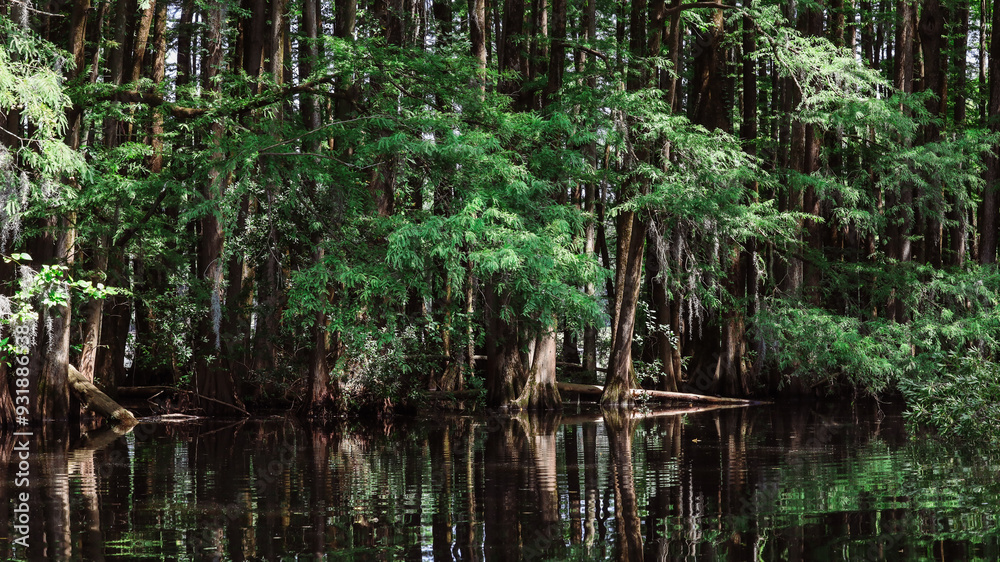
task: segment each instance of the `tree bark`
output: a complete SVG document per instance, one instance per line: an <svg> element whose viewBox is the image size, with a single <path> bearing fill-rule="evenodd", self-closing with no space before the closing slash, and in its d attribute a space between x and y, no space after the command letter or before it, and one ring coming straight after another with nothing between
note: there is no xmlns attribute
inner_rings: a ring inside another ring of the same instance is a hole
<svg viewBox="0 0 1000 562"><path fill-rule="evenodd" d="M67 382L69 387L84 406L112 422L119 429L127 430L139 423L132 413L118 404L98 388L79 371L69 364Z"/></svg>
<svg viewBox="0 0 1000 562"><path fill-rule="evenodd" d="M312 346L310 353L308 381L309 395L305 406L307 415L320 417L339 409L340 388L331 384L330 369L327 358L329 353L329 342L328 323L325 311L320 310L315 313L312 329ZM301 27L304 37L300 46L299 73L300 77L310 76L313 71L313 65L318 63L319 20L317 0L303 0L303 14ZM300 101L300 105L304 128L311 131L319 129L322 121L318 100L313 95L302 95ZM324 260L323 236L321 231L317 230L311 233L314 267L321 268L326 267ZM318 182L310 176L306 181L306 188L314 204L318 204L322 196ZM318 148L314 142L308 140L303 149L307 152L316 152ZM318 298L325 302L326 295L321 295Z"/></svg>
<svg viewBox="0 0 1000 562"><path fill-rule="evenodd" d="M567 29L567 5L566 0L552 0L552 23L550 59L548 65L547 85L545 92L546 97L550 99L557 94L562 87L565 64L565 44Z"/></svg>
<svg viewBox="0 0 1000 562"><path fill-rule="evenodd" d="M508 73L509 78L501 79L497 90L512 97L515 109L524 109L528 107L530 98L522 90L523 82L527 67L526 56L520 44L523 38L524 21L526 10L524 0L508 0L504 2L503 25L503 34L498 50L500 56L499 63L500 72Z"/></svg>
<svg viewBox="0 0 1000 562"><path fill-rule="evenodd" d="M489 407L505 410L514 406L522 386L524 377L516 322L503 319L503 309L510 305L510 293L499 294L495 285L489 284L486 288L486 309L487 335L486 340L487 362L486 375L487 403Z"/></svg>
<svg viewBox="0 0 1000 562"><path fill-rule="evenodd" d="M934 94L935 98L927 101L926 106L931 116L935 119L944 118L947 111L947 75L944 63L946 59L942 56L945 37L945 14L939 0L924 0L918 28L923 67L923 89ZM935 192L929 199L936 202L924 218L925 227L922 245L923 249L922 255L923 261L939 268L942 264L941 237L941 214L934 207L944 205L944 194L940 185L932 178L927 187ZM933 120L925 126L923 133L925 143L940 141L940 126Z"/></svg>
<svg viewBox="0 0 1000 562"><path fill-rule="evenodd" d="M615 309L615 319L612 324L613 336L606 383L601 400L602 405L615 407L632 405L630 390L636 385L631 350L636 318L636 308L641 287L644 243L646 238L644 221L635 212L627 211L619 214L617 219L618 245L618 258L616 262Z"/></svg>
<svg viewBox="0 0 1000 562"><path fill-rule="evenodd" d="M219 218L222 214L220 208L228 179L213 163L209 171L208 180L202 187L202 195L218 212L211 212L199 219L200 236L198 240L197 257L197 273L208 293L209 313L198 322L196 346L196 386L198 394L211 400L202 400L200 405L210 414L224 414L232 412L221 404L243 407L236 395L236 384L222 359L221 328L224 295L222 255L225 237ZM207 19L208 24L204 41L206 49L202 64L202 87L208 95L218 94L219 88L216 78L223 60L223 30L226 10L223 2L213 2L207 6ZM219 147L224 133L222 123L216 122L211 125L211 142ZM211 157L213 162L219 162L225 157L218 147Z"/></svg>
<svg viewBox="0 0 1000 562"><path fill-rule="evenodd" d="M980 233L979 260L982 265L996 265L998 240L998 218L1000 199L998 195L998 181L1000 181L1000 159L996 155L1000 145L996 145L986 156L985 189L979 211L979 229ZM989 58L989 78L988 119L989 130L994 133L1000 133L1000 9L994 8L992 20L992 31Z"/></svg>
<svg viewBox="0 0 1000 562"><path fill-rule="evenodd" d="M472 55L476 61L478 70L477 81L477 85L482 92L485 93L486 85L486 78L485 74L487 63L486 34L487 30L485 0L468 0L470 50Z"/></svg>
<svg viewBox="0 0 1000 562"><path fill-rule="evenodd" d="M957 21L957 30L953 38L952 56L953 74L956 83L952 89L954 102L954 119L956 127L964 127L966 118L967 58L969 27L969 8L967 4L960 3L954 7L954 17ZM963 267L966 261L969 214L969 205L956 193L950 200L951 208L947 216L952 225L949 230L950 252L948 263L953 266Z"/></svg>
<svg viewBox="0 0 1000 562"><path fill-rule="evenodd" d="M535 347L535 353L526 382L516 402L517 408L525 410L554 410L561 409L561 398L556 387L557 329L557 322L554 314L547 326L538 336Z"/></svg>
<svg viewBox="0 0 1000 562"><path fill-rule="evenodd" d="M38 406L34 413L41 419L65 420L69 415L69 393L66 381L70 350L71 308L68 298L66 306L53 306L42 312L51 322L49 333L49 349L44 358L39 381ZM72 10L68 36L69 50L75 65L68 75L71 81L81 76L84 68L86 31L90 0L76 0ZM74 260L76 229L75 213L69 213L61 218L56 218L50 223L61 229L56 245L54 259L57 264L71 266ZM73 105L67 112L67 125L66 143L72 151L80 148L82 124L82 108Z"/></svg>

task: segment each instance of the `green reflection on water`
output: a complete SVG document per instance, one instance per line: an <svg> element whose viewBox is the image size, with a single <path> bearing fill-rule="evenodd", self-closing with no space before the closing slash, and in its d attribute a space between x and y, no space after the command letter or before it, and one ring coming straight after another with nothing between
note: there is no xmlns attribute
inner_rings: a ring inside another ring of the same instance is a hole
<svg viewBox="0 0 1000 562"><path fill-rule="evenodd" d="M872 405L825 404L796 407L763 407L607 420L596 414L508 418L446 417L398 421L396 427L307 431L287 420L257 420L236 424L146 425L96 448L38 445L32 459L30 550L12 549L13 512L0 519L0 559L149 560L612 560L1000 560L998 517L1000 510L1000 451L906 436L899 416ZM7 460L6 493L13 493L13 440L3 439L0 450Z"/></svg>

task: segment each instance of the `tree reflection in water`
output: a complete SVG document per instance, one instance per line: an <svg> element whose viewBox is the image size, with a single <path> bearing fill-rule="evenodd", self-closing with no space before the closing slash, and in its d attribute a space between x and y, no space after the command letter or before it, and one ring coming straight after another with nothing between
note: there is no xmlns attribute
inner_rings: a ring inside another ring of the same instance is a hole
<svg viewBox="0 0 1000 562"><path fill-rule="evenodd" d="M1000 559L997 537L1000 487L995 478L1000 452L907 438L898 417L856 405L652 413L639 418L620 413L549 416L451 416L374 427L302 427L288 419L250 420L236 423L143 424L126 436L97 431L77 440L50 427L33 445L31 460L31 548L26 552L12 546L12 508L0 512L0 560L440 560L672 560L941 559ZM13 439L0 436L0 469L8 496L16 490Z"/></svg>
<svg viewBox="0 0 1000 562"><path fill-rule="evenodd" d="M637 504L632 456L632 443L634 423L630 412L621 410L605 410L604 421L607 432L612 462L613 484L615 495L615 510L617 534L616 551L616 559L623 562L642 560L643 542Z"/></svg>

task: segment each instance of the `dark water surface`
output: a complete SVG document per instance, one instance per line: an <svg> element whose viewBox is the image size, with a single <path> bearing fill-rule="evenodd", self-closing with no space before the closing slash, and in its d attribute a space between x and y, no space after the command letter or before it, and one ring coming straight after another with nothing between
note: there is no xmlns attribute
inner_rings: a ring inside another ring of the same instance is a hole
<svg viewBox="0 0 1000 562"><path fill-rule="evenodd" d="M126 436L98 432L82 439L31 437L28 482L17 483L19 440L0 435L0 469L5 509L0 512L0 560L772 560L1000 560L1000 450L909 436L893 406L867 403L764 406L627 419L572 413L540 418L443 417L310 432L290 420L276 418L229 423L145 423ZM28 492L28 551L17 545L18 493Z"/></svg>

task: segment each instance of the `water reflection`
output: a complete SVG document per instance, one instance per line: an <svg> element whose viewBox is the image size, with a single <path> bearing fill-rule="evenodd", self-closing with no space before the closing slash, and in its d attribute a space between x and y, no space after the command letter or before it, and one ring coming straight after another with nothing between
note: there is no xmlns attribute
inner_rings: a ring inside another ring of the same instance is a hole
<svg viewBox="0 0 1000 562"><path fill-rule="evenodd" d="M142 424L127 436L99 431L77 438L50 433L32 443L30 466L30 545L27 551L14 544L14 500L0 514L0 559L7 560L613 560L938 560L999 558L1000 452L907 437L897 414L873 404L746 408L633 415L568 414L539 417L460 417L413 420L397 426L309 428L281 418L234 423ZM0 435L0 471L6 496L16 500L17 440Z"/></svg>

